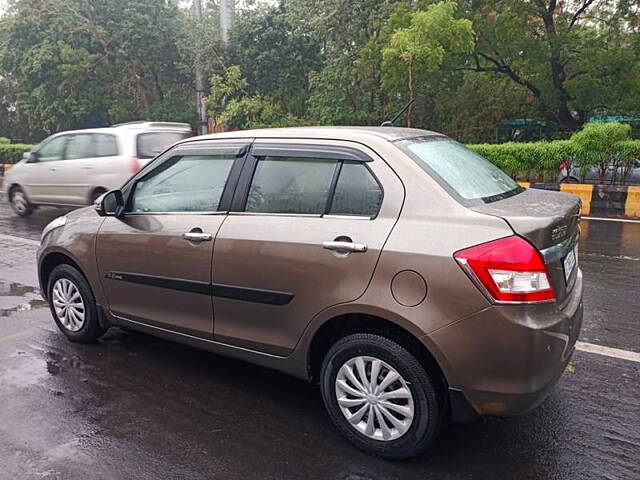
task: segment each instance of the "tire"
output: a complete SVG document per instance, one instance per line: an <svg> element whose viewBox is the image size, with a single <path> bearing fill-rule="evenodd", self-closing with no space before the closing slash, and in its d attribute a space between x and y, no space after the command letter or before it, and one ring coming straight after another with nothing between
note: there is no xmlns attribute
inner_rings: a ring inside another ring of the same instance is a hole
<svg viewBox="0 0 640 480"><path fill-rule="evenodd" d="M580 183L579 179L576 178L571 176L567 176L569 177L565 177L560 180L560 183L571 183L575 184Z"/></svg>
<svg viewBox="0 0 640 480"><path fill-rule="evenodd" d="M54 268L50 276L48 286L48 296L50 309L56 325L69 340L79 343L91 343L98 339L106 330L100 326L97 307L90 287L83 275L75 268L66 264L61 264ZM73 310L70 314L67 310ZM81 301L82 307L78 306ZM64 304L68 305L65 310Z"/></svg>
<svg viewBox="0 0 640 480"><path fill-rule="evenodd" d="M397 342L376 334L360 333L344 337L333 345L325 356L321 370L321 389L325 406L332 421L345 437L359 448L371 454L389 459L403 459L416 455L428 447L436 438L445 417L446 405L443 398L441 380L437 373L428 371L425 367L412 353ZM374 362L379 360L378 386L382 386L384 378L393 369L400 377L377 394L409 390L411 398L399 398L392 402L370 394L366 400L347 392L340 385L355 386L343 366L350 368L362 385L361 376L357 358L364 360L365 378L374 367ZM405 411L413 410L412 418L396 412L397 407L390 409L385 406L393 402ZM357 419L361 408L367 410L356 426L346 418L345 407L352 419ZM383 408L398 420L395 424L389 421L382 412ZM366 432L370 413L373 419L373 434ZM338 394L341 402L359 402L354 406L340 407ZM381 417L387 427L386 436L380 423ZM399 422L403 424L402 429L394 426Z"/></svg>
<svg viewBox="0 0 640 480"><path fill-rule="evenodd" d="M22 188L18 186L13 186L9 193L9 200L12 210L18 215L22 217L28 217L33 213L34 207L29 201L28 198Z"/></svg>

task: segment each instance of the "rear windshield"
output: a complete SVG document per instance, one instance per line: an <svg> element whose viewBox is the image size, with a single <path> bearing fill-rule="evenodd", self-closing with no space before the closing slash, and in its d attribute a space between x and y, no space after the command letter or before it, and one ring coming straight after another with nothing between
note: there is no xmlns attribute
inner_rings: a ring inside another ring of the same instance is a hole
<svg viewBox="0 0 640 480"><path fill-rule="evenodd" d="M510 177L484 158L459 143L444 137L426 137L401 141L396 144L456 199L466 205L476 205L482 203L490 203L520 193L523 189Z"/></svg>
<svg viewBox="0 0 640 480"><path fill-rule="evenodd" d="M153 158L163 151L171 145L187 137L188 133L186 132L150 132L139 134L137 138L137 158Z"/></svg>

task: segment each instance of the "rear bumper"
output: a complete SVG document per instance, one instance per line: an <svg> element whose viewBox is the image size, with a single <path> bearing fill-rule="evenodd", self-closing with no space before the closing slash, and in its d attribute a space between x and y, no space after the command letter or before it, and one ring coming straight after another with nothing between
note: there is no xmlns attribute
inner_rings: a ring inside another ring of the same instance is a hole
<svg viewBox="0 0 640 480"><path fill-rule="evenodd" d="M523 305L495 305L429 335L429 340L436 345L447 363L442 367L449 383L453 420L466 420L472 418L474 412L480 415L509 415L525 413L540 404L554 387L572 356L582 323L583 310L582 301L582 276L579 271L575 285L569 297L561 307L555 304Z"/></svg>

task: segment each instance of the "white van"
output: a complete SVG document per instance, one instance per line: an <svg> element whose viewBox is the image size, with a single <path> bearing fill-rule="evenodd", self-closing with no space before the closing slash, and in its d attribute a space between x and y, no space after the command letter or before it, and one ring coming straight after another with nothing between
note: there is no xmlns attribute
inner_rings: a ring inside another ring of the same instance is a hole
<svg viewBox="0 0 640 480"><path fill-rule="evenodd" d="M91 129L64 132L53 135L42 142L31 152L25 153L23 160L12 167L5 176L4 186L7 199L16 213L21 216L29 216L35 207L41 205L66 206L82 206L91 204L105 192L121 187L127 179L151 159L168 147L190 135L191 130L189 124L162 122L131 122L107 128Z"/></svg>

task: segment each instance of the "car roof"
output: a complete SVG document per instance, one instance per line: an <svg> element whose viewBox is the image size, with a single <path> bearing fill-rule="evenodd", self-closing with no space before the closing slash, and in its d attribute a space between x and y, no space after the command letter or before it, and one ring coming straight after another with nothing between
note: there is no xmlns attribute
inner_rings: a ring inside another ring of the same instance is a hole
<svg viewBox="0 0 640 480"><path fill-rule="evenodd" d="M195 141L231 138L294 138L346 140L364 141L372 136L385 139L391 142L403 139L422 137L444 137L444 135L436 132L426 130L400 127L347 126L309 127L274 128L232 131L193 137L182 141L181 143L187 143Z"/></svg>
<svg viewBox="0 0 640 480"><path fill-rule="evenodd" d="M104 133L110 133L112 134L136 132L138 133L143 132L186 132L190 131L190 127L188 124L164 122L133 122L125 124L119 124L109 127L94 128L71 130L59 132L51 136L73 134Z"/></svg>

